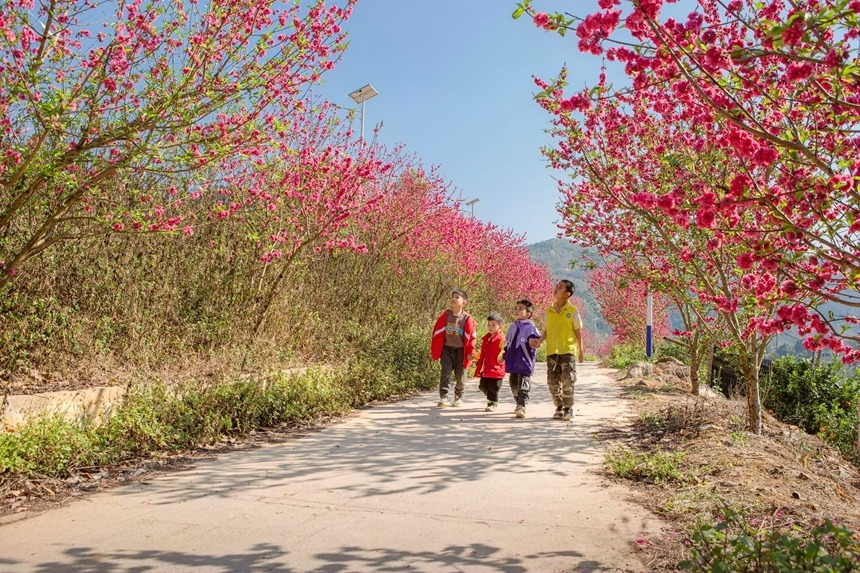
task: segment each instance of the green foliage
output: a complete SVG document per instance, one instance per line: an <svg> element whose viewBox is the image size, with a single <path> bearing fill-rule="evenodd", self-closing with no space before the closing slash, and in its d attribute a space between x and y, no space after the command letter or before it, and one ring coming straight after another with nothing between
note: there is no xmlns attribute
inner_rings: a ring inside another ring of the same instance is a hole
<svg viewBox="0 0 860 573"><path fill-rule="evenodd" d="M661 358L666 357L674 358L685 364L690 365L690 355L688 349L682 345L668 342L664 342L656 347L654 355L655 362Z"/></svg>
<svg viewBox="0 0 860 573"><path fill-rule="evenodd" d="M88 421L73 423L56 416L36 419L11 433L0 433L0 474L31 474L59 477L76 468L113 464L128 458L150 455L156 452L179 452L215 442L227 435L246 435L255 429L286 424L312 424L323 418L346 414L351 408L432 387L439 376L429 358L424 333L416 329L377 340L376 351L337 369L312 368L299 372L274 371L268 374L217 383L194 382L170 386L160 383L133 386L115 412L99 425Z"/></svg>
<svg viewBox="0 0 860 573"><path fill-rule="evenodd" d="M715 524L701 524L695 527L691 536L690 559L678 564L683 569L695 572L721 573L727 572L774 573L846 573L857 570L857 565L860 561L860 544L847 529L835 525L828 520L809 531L796 530L790 533L777 532L754 526L743 519L740 514L729 508L723 508L723 520Z"/></svg>
<svg viewBox="0 0 860 573"><path fill-rule="evenodd" d="M670 482L685 483L689 481L689 477L682 471L681 464L685 455L684 452L666 452L659 449L653 452L637 452L620 447L609 451L604 459L604 465L614 476L637 481L648 481L656 483L663 483Z"/></svg>
<svg viewBox="0 0 860 573"><path fill-rule="evenodd" d="M641 345L615 345L612 349L609 355L604 361L606 366L612 368L621 369L626 368L640 361L646 361L645 350Z"/></svg>
<svg viewBox="0 0 860 573"><path fill-rule="evenodd" d="M56 414L35 419L17 431L10 433L0 432L0 476L6 472L21 474L31 474L41 476L60 476L70 469L95 465L97 458L97 437L91 428L83 428L76 424L70 423Z"/></svg>
<svg viewBox="0 0 860 573"><path fill-rule="evenodd" d="M819 435L850 459L857 459L856 445L857 437L857 400L860 393L860 381L856 372L849 377L837 362L814 365L811 360L792 356L786 356L775 360L771 375L763 380L763 405L782 421L799 426L809 433Z"/></svg>

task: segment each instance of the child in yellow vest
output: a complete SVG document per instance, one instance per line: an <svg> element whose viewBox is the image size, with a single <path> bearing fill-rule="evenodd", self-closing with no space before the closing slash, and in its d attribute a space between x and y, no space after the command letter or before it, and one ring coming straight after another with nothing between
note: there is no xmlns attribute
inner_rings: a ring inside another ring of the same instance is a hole
<svg viewBox="0 0 860 573"><path fill-rule="evenodd" d="M576 363L574 356L581 364L584 360L582 340L582 322L579 312L569 301L574 291L574 284L568 280L561 280L554 289L555 302L546 310L545 331L540 338L532 341L531 345L536 348L546 341L548 385L556 408L553 419L569 420L573 417L574 389L576 378Z"/></svg>

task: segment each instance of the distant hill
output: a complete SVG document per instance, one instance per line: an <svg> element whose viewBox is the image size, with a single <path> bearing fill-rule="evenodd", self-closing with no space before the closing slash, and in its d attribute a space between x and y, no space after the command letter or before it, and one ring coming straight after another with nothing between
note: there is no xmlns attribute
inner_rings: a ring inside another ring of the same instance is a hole
<svg viewBox="0 0 860 573"><path fill-rule="evenodd" d="M579 309L582 316L586 332L592 332L601 337L609 335L613 329L605 321L595 300L587 279L587 270L583 263L583 249L564 239L550 239L528 246L531 257L536 261L545 265L550 271L554 280L568 279L574 283L576 290L575 294L585 303L585 308Z"/></svg>

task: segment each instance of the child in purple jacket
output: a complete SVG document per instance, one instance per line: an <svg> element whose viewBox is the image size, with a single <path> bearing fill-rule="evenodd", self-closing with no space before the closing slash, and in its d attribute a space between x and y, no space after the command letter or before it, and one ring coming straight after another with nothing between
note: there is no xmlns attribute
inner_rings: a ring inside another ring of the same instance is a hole
<svg viewBox="0 0 860 573"><path fill-rule="evenodd" d="M536 359L536 350L530 344L530 339L540 339L540 334L536 326L531 320L534 310L534 306L532 302L526 299L521 299L516 302L514 314L515 320L508 329L505 344L505 369L509 376L509 383L516 402L515 417L524 419L526 405L529 399L530 379L534 372Z"/></svg>

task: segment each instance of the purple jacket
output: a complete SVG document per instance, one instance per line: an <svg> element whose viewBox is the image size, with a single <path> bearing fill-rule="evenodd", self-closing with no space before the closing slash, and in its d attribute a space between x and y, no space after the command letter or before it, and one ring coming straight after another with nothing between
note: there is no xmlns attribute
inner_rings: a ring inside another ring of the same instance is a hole
<svg viewBox="0 0 860 573"><path fill-rule="evenodd" d="M529 340L533 338L540 338L540 334L532 320L517 320L511 324L508 329L505 344L505 372L531 376L534 371L536 359L536 350L530 346Z"/></svg>

